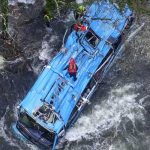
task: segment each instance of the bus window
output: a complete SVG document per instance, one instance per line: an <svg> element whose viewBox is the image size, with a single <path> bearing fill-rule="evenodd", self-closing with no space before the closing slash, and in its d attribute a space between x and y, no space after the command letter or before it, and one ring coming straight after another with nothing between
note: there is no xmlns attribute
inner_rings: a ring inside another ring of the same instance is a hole
<svg viewBox="0 0 150 150"><path fill-rule="evenodd" d="M42 137L50 141L53 141L55 136L56 135L52 132L50 132L45 129L44 134L43 132Z"/></svg>
<svg viewBox="0 0 150 150"><path fill-rule="evenodd" d="M47 130L33 120L29 115L24 112L25 113L21 113L19 117L19 122L25 126L23 127L31 130L29 130L28 131L29 133L30 131L30 136L32 133L32 136L38 137L40 136L41 138L45 138L44 139L49 141L52 142L54 141L55 133L53 132L51 132ZM21 131L25 133L24 134L26 133L24 132L28 130ZM37 134L34 134L35 133Z"/></svg>
<svg viewBox="0 0 150 150"><path fill-rule="evenodd" d="M35 121L25 113L21 113L19 119L19 121L25 125L26 126L30 128L34 127L35 123Z"/></svg>
<svg viewBox="0 0 150 150"><path fill-rule="evenodd" d="M121 35L117 38L115 38L111 36L108 38L107 42L112 45L113 49L116 50L121 42L122 38L122 35Z"/></svg>
<svg viewBox="0 0 150 150"><path fill-rule="evenodd" d="M100 40L99 39L94 33L95 32L91 32L90 29L85 36L86 39L89 43L91 45L95 48L98 44Z"/></svg>

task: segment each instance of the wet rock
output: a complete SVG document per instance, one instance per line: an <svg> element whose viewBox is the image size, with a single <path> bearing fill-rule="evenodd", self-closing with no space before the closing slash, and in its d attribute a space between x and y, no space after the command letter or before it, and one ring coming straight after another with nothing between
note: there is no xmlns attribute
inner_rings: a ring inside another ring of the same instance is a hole
<svg viewBox="0 0 150 150"><path fill-rule="evenodd" d="M34 46L33 47L37 48L40 46L42 38L43 37L45 33L45 29L43 19L43 12L45 1L43 0L36 0L35 3L31 4L27 4L22 2L19 2L14 5L10 5L10 12L11 14L9 18L9 29L11 34L15 39L15 40L17 43L22 49L30 45Z"/></svg>
<svg viewBox="0 0 150 150"><path fill-rule="evenodd" d="M34 19L39 17L43 11L44 6L45 4L45 0L36 0L35 3L31 4L20 2L18 2L14 5L9 5L10 7L10 11L11 15L9 19L10 19L9 22L10 25L16 25L20 26L27 23L32 22L33 19L34 21Z"/></svg>

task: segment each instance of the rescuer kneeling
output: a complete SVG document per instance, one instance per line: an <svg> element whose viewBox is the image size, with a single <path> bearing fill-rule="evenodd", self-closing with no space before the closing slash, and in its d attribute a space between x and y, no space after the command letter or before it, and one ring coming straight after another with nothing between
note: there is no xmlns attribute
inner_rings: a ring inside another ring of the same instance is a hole
<svg viewBox="0 0 150 150"><path fill-rule="evenodd" d="M68 74L69 72L70 77L73 77L75 82L77 80L76 73L77 75L78 66L76 64L74 59L72 58L71 57L69 64L69 66L68 64L64 70L68 69Z"/></svg>

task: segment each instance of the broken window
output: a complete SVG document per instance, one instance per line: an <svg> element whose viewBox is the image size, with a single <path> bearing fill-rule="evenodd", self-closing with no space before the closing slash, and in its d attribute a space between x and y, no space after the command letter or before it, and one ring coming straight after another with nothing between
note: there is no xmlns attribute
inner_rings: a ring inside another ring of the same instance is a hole
<svg viewBox="0 0 150 150"><path fill-rule="evenodd" d="M90 44L91 45L95 48L98 44L100 41L100 39L94 34L95 33L89 30L85 36L86 39Z"/></svg>
<svg viewBox="0 0 150 150"><path fill-rule="evenodd" d="M29 128L31 132L33 130L37 137L38 137L38 134L40 134L39 136L42 136L40 137L50 141L54 141L55 134L52 132L50 132L38 124L37 124L35 120L30 117L27 113L23 112L21 113L20 114L19 120L28 130Z"/></svg>
<svg viewBox="0 0 150 150"><path fill-rule="evenodd" d="M46 121L53 124L57 121L55 120L58 120L58 118L56 114L52 109L53 109L52 106L53 105L49 105L45 103L46 104L44 104L37 110L33 113L34 116L39 118L40 119L44 121Z"/></svg>
<svg viewBox="0 0 150 150"><path fill-rule="evenodd" d="M121 34L118 38L115 38L111 36L108 38L107 43L111 44L114 50L116 50L120 44L122 39L122 38Z"/></svg>

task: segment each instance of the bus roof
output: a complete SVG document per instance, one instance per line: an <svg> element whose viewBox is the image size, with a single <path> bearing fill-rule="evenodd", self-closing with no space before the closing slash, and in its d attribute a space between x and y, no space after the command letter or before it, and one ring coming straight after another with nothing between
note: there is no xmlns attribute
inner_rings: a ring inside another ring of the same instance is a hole
<svg viewBox="0 0 150 150"><path fill-rule="evenodd" d="M80 38L75 34L78 34L74 31L70 34L67 41L65 45L67 52L65 53L60 52L49 64L44 70L39 77L32 88L24 99L20 104L28 113L32 117L41 125L49 130L53 130L58 133L68 122L68 120L80 97L99 65L102 61L111 48L110 44L106 41L111 37L111 39L116 39L121 33L125 26L127 22L127 17L131 15L130 9L126 7L123 13L120 13L118 9L113 4L106 2L96 2L91 5L87 11L86 18L89 23L88 30L83 33L79 33ZM37 118L33 115L35 111L41 107L45 102L53 106L54 111L60 116L60 119L57 119L55 123L51 123L45 122ZM64 69L68 64L71 57L74 58L78 67L77 80L75 81L69 76L68 71ZM89 36L95 36L94 45L90 40Z"/></svg>

